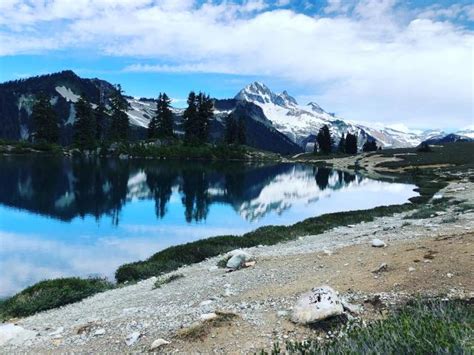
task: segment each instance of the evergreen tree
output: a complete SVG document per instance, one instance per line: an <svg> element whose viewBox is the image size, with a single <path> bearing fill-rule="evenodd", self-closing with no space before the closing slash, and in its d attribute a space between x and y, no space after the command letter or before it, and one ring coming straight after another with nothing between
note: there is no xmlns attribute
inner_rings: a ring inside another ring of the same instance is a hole
<svg viewBox="0 0 474 355"><path fill-rule="evenodd" d="M156 113L150 120L148 127L148 138L152 139L157 137L158 135L158 116L160 109L162 97L162 94L160 93L158 98L157 101L156 109Z"/></svg>
<svg viewBox="0 0 474 355"><path fill-rule="evenodd" d="M232 114L229 114L226 119L225 126L225 142L228 144L233 144L238 140L238 136L237 125L235 120Z"/></svg>
<svg viewBox="0 0 474 355"><path fill-rule="evenodd" d="M237 133L237 140L239 145L245 145L246 143L246 129L245 122L243 118L240 118L238 122Z"/></svg>
<svg viewBox="0 0 474 355"><path fill-rule="evenodd" d="M117 85L116 90L114 91L110 100L111 104L111 116L110 139L113 141L124 141L128 139L129 123L129 119L126 111L128 107L128 104L122 94L123 92L120 85Z"/></svg>
<svg viewBox="0 0 474 355"><path fill-rule="evenodd" d="M333 144L329 129L327 125L324 125L319 131L317 136L316 139L319 147L319 151L325 154L327 154L331 153L332 149L332 144Z"/></svg>
<svg viewBox="0 0 474 355"><path fill-rule="evenodd" d="M171 99L164 93L162 94L160 93L157 106L157 116L158 132L158 136L163 137L173 137L173 114L170 108Z"/></svg>
<svg viewBox="0 0 474 355"><path fill-rule="evenodd" d="M94 113L96 125L96 140L101 142L104 138L106 133L107 127L107 115L105 106L102 102L94 109Z"/></svg>
<svg viewBox="0 0 474 355"><path fill-rule="evenodd" d="M197 97L198 109L198 113L197 118L198 116L197 127L197 134L198 140L201 144L206 142L208 138L209 122L213 115L213 103L209 96L204 94L205 93L200 92Z"/></svg>
<svg viewBox="0 0 474 355"><path fill-rule="evenodd" d="M366 152L377 151L377 145L375 141L376 140L368 140L364 143L363 147L363 151Z"/></svg>
<svg viewBox="0 0 474 355"><path fill-rule="evenodd" d="M86 99L83 94L75 104L76 118L73 126L74 132L74 143L81 149L93 147L95 143L96 133L96 118L93 110L90 103Z"/></svg>
<svg viewBox="0 0 474 355"><path fill-rule="evenodd" d="M50 143L57 143L59 138L59 131L56 113L53 109L49 98L45 94L41 93L37 99L32 109L32 119L34 126L34 140L37 142L44 141Z"/></svg>
<svg viewBox="0 0 474 355"><path fill-rule="evenodd" d="M348 133L346 137L345 148L345 152L349 154L357 154L357 138L354 134Z"/></svg>
<svg viewBox="0 0 474 355"><path fill-rule="evenodd" d="M191 91L188 96L187 102L188 106L184 112L183 116L184 120L185 138L186 143L194 143L197 139L197 114L198 114L196 102L196 96L195 92Z"/></svg>
<svg viewBox="0 0 474 355"><path fill-rule="evenodd" d="M346 140L344 135L343 134L339 142L338 147L338 152L341 153L345 153L345 150Z"/></svg>

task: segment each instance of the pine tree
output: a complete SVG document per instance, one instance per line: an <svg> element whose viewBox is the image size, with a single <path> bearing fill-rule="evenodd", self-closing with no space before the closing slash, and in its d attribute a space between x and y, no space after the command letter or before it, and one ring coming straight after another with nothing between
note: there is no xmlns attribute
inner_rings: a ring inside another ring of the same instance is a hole
<svg viewBox="0 0 474 355"><path fill-rule="evenodd" d="M74 130L74 142L78 147L82 149L89 148L93 147L95 143L96 133L96 119L91 104L87 100L83 94L75 104L76 117L73 128Z"/></svg>
<svg viewBox="0 0 474 355"><path fill-rule="evenodd" d="M197 124L197 135L198 141L202 144L206 142L208 138L209 122L213 115L213 103L209 96L204 94L205 93L199 92L197 99L197 106L198 112L197 119L198 117Z"/></svg>
<svg viewBox="0 0 474 355"><path fill-rule="evenodd" d="M341 153L345 153L345 150L346 140L344 135L342 135L342 137L340 139L338 146L338 152Z"/></svg>
<svg viewBox="0 0 474 355"><path fill-rule="evenodd" d="M319 131L317 136L316 138L319 148L320 152L327 154L331 153L332 149L332 140L329 129L327 125L324 125Z"/></svg>
<svg viewBox="0 0 474 355"><path fill-rule="evenodd" d="M237 130L237 126L234 118L232 114L229 114L226 119L225 126L225 142L228 144L234 144L237 140L238 133Z"/></svg>
<svg viewBox="0 0 474 355"><path fill-rule="evenodd" d="M96 125L96 140L100 142L104 139L106 133L107 127L107 115L105 106L102 102L94 109L94 113Z"/></svg>
<svg viewBox="0 0 474 355"><path fill-rule="evenodd" d="M170 108L171 99L165 93L161 94L160 92L157 108L157 113L158 135L160 137L173 137L173 114Z"/></svg>
<svg viewBox="0 0 474 355"><path fill-rule="evenodd" d="M129 119L126 111L128 107L128 104L122 94L123 92L120 85L117 85L116 90L114 91L110 100L111 106L111 116L110 139L113 141L125 141L128 139L129 123Z"/></svg>
<svg viewBox="0 0 474 355"><path fill-rule="evenodd" d="M158 122L159 118L158 117L161 105L162 98L162 94L160 93L157 100L156 109L156 113L150 120L148 127L148 138L152 139L157 137L158 135Z"/></svg>
<svg viewBox="0 0 474 355"><path fill-rule="evenodd" d="M357 149L358 151L357 144L357 138L354 134L348 133L346 137L345 148L346 153L351 154L357 154Z"/></svg>
<svg viewBox="0 0 474 355"><path fill-rule="evenodd" d="M377 145L375 141L376 140L367 140L364 144L362 149L364 152L377 151Z"/></svg>
<svg viewBox="0 0 474 355"><path fill-rule="evenodd" d="M183 116L184 120L185 136L185 141L188 143L194 143L197 139L197 114L198 114L196 102L196 96L195 92L191 91L188 96L187 102L188 106L184 112Z"/></svg>
<svg viewBox="0 0 474 355"><path fill-rule="evenodd" d="M32 112L32 119L34 126L34 141L39 142L44 141L48 143L57 143L59 139L59 131L56 113L53 109L49 98L45 94L41 93L38 97L33 107Z"/></svg>

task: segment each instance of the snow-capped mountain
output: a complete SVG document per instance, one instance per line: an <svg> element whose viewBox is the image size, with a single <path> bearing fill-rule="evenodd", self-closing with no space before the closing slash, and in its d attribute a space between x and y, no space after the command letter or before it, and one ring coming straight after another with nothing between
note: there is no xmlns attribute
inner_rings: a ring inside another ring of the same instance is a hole
<svg viewBox="0 0 474 355"><path fill-rule="evenodd" d="M317 103L311 102L304 106L298 104L296 100L285 91L280 94L274 93L263 83L255 82L248 85L235 96L236 100L251 102L262 109L266 117L276 129L286 135L293 141L304 148L308 141L312 140L323 125L328 125L336 145L341 136L350 133L358 135L359 147L368 139L374 139L383 147L392 147L392 148L417 146L423 141L438 135L444 135L442 131L410 132L406 132L387 127L373 128L343 119L322 109Z"/></svg>

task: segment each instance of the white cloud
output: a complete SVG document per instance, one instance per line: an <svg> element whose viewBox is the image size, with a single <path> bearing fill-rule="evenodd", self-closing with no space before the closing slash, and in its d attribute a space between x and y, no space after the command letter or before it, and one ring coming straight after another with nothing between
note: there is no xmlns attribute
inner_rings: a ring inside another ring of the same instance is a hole
<svg viewBox="0 0 474 355"><path fill-rule="evenodd" d="M471 124L473 116L473 32L450 23L451 13L465 14L465 19L472 10L470 6L443 8L436 6L418 11L412 10L402 13L395 0L366 0L357 2L330 0L323 13L337 13L336 17L311 16L284 9L270 10L264 0L250 0L238 5L232 1L196 3L191 0L170 1L134 0L113 1L107 0L77 0L69 7L62 1L37 2L33 5L11 0L2 3L3 8L0 17L0 55L83 47L113 56L135 57L136 63L127 66L124 70L138 72L189 72L239 74L277 77L305 87L305 95L313 96L323 107L349 118L389 122L404 122L412 126L433 126L456 127ZM28 35L18 32L18 28L27 25L30 30ZM157 59L156 64L149 64L150 60ZM147 59L147 64L140 63L142 59ZM442 10L444 18L438 21ZM50 30L59 27L61 31Z"/></svg>

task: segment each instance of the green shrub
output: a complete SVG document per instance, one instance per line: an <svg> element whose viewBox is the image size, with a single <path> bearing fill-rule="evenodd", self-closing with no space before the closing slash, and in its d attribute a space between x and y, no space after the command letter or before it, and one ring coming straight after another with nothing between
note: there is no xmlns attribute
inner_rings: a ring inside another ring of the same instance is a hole
<svg viewBox="0 0 474 355"><path fill-rule="evenodd" d="M164 276L159 277L157 281L154 284L154 288L160 288L164 285L174 281L181 278L185 278L183 274L172 274L166 277Z"/></svg>
<svg viewBox="0 0 474 355"><path fill-rule="evenodd" d="M82 278L64 278L41 281L27 288L10 298L5 300L0 303L0 318L5 319L16 317L24 317L43 311L79 301L94 294L113 288L112 284L104 279L96 278L83 279Z"/></svg>
<svg viewBox="0 0 474 355"><path fill-rule="evenodd" d="M239 236L228 235L209 238L167 248L153 255L149 259L123 265L118 268L115 274L117 282L134 281L144 279L175 270L179 267L190 264L201 262L207 258L217 256L235 249L252 247L258 245L272 245L294 239L300 236L320 234L334 227L358 223L364 221L368 222L376 218L413 209L415 205L408 203L401 205L376 207L372 209L327 214L305 220L290 226L265 226Z"/></svg>
<svg viewBox="0 0 474 355"><path fill-rule="evenodd" d="M304 342L287 342L285 354L291 354L426 354L472 354L473 346L474 309L472 301L442 301L438 300L418 301L405 306L389 315L386 319L372 322L367 326L359 325L348 329L344 335L327 342L319 342L315 340L311 340ZM275 344L272 354L282 354L279 344Z"/></svg>

